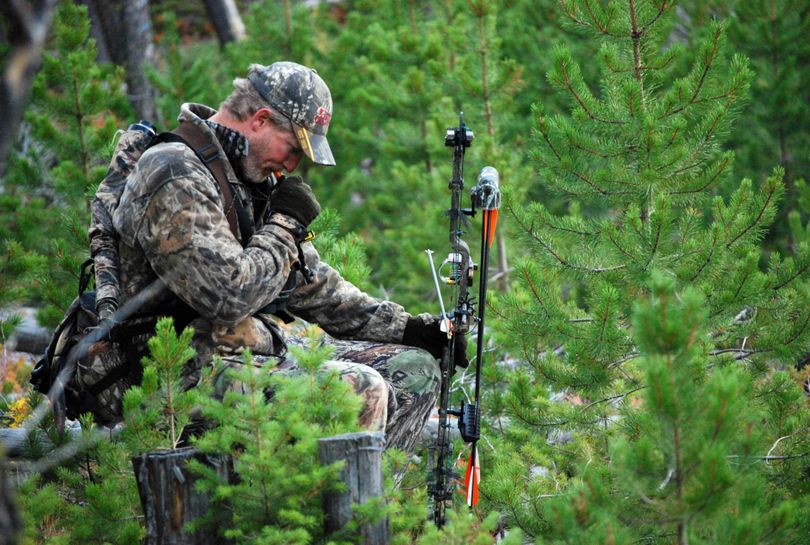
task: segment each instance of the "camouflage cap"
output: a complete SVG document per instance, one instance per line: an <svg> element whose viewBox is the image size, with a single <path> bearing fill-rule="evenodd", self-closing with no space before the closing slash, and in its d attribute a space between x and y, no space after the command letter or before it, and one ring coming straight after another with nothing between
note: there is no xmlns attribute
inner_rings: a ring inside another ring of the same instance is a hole
<svg viewBox="0 0 810 545"><path fill-rule="evenodd" d="M332 101L331 94L327 86L314 69L292 62L277 62L267 66L252 66L247 78L260 94L272 107L291 121L296 136L304 153L316 164L334 166L335 161L326 137L332 114Z"/></svg>

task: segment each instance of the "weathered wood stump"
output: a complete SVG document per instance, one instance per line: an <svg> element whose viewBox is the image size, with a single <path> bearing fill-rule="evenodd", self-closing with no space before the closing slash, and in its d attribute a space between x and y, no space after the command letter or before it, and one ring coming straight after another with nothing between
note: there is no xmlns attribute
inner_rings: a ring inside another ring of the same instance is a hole
<svg viewBox="0 0 810 545"><path fill-rule="evenodd" d="M208 457L191 448L149 453L133 458L132 461L147 527L146 545L216 545L228 542L209 529L191 533L186 530L186 524L206 514L209 508L208 495L197 492L194 487L197 477L185 467L189 460L196 459L215 468L220 475L228 477L231 465L228 460Z"/></svg>
<svg viewBox="0 0 810 545"><path fill-rule="evenodd" d="M382 456L385 440L383 432L361 432L319 439L318 443L320 462L324 465L329 465L341 460L346 461L340 477L347 487L344 492L330 492L323 495L323 506L326 517L325 529L328 534L342 529L352 517L352 504L363 504L373 498L383 497L384 487L382 471ZM362 543L366 545L385 545L389 543L390 532L388 518L363 526L361 532L363 539Z"/></svg>

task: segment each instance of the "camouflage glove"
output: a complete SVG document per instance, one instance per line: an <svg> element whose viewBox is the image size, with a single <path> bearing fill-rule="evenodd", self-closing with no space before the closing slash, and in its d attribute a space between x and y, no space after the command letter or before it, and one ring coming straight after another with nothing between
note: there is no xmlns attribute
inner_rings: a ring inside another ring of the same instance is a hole
<svg viewBox="0 0 810 545"><path fill-rule="evenodd" d="M408 319L403 337L402 344L421 348L427 351L437 359L441 359L443 350L448 344L448 335L440 330L440 318L436 316L420 315ZM454 360L454 365L465 368L470 364L466 357L467 341L466 335L455 335L454 340L455 345Z"/></svg>
<svg viewBox="0 0 810 545"><path fill-rule="evenodd" d="M271 194L271 200L268 213L272 215L274 213L284 214L293 218L305 228L320 214L321 208L310 187L301 178L297 177L286 177L276 186Z"/></svg>

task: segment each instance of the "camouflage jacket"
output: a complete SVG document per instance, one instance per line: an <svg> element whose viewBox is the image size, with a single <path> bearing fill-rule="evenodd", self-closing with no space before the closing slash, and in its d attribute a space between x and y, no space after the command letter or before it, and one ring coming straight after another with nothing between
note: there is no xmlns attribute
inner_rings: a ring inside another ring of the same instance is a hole
<svg viewBox="0 0 810 545"><path fill-rule="evenodd" d="M333 337L384 342L401 342L408 315L398 304L372 298L344 279L332 268L321 260L311 242L302 243L306 261L314 276L312 283L305 283L302 274L292 268L299 255L294 238L286 228L296 228L295 220L285 215L273 214L266 223L260 217L256 223L253 236L244 248L230 231L217 182L192 149L182 144L164 143L151 148L143 154L129 178L113 218L114 227L119 237L122 305L140 293L153 290L156 283L161 284L210 324L212 342L234 349L249 348L260 354L275 354L283 351L283 332L275 320L257 312L277 298L291 273L296 275L295 288L286 306L289 312L307 321L316 323ZM202 105L185 104L178 121L196 124L204 130L223 158L227 156L214 130L204 121L215 111ZM252 219L254 203L246 185L237 176L231 164L225 159L225 169L236 198L240 199ZM159 309L166 299L148 302L139 312Z"/></svg>

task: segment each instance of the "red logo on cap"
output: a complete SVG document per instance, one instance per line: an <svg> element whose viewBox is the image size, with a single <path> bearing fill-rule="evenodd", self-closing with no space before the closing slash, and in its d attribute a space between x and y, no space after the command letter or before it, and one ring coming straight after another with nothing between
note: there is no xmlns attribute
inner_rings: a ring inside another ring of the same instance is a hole
<svg viewBox="0 0 810 545"><path fill-rule="evenodd" d="M317 114L314 119L315 124L323 126L328 125L331 118L331 114L323 107L319 107Z"/></svg>

